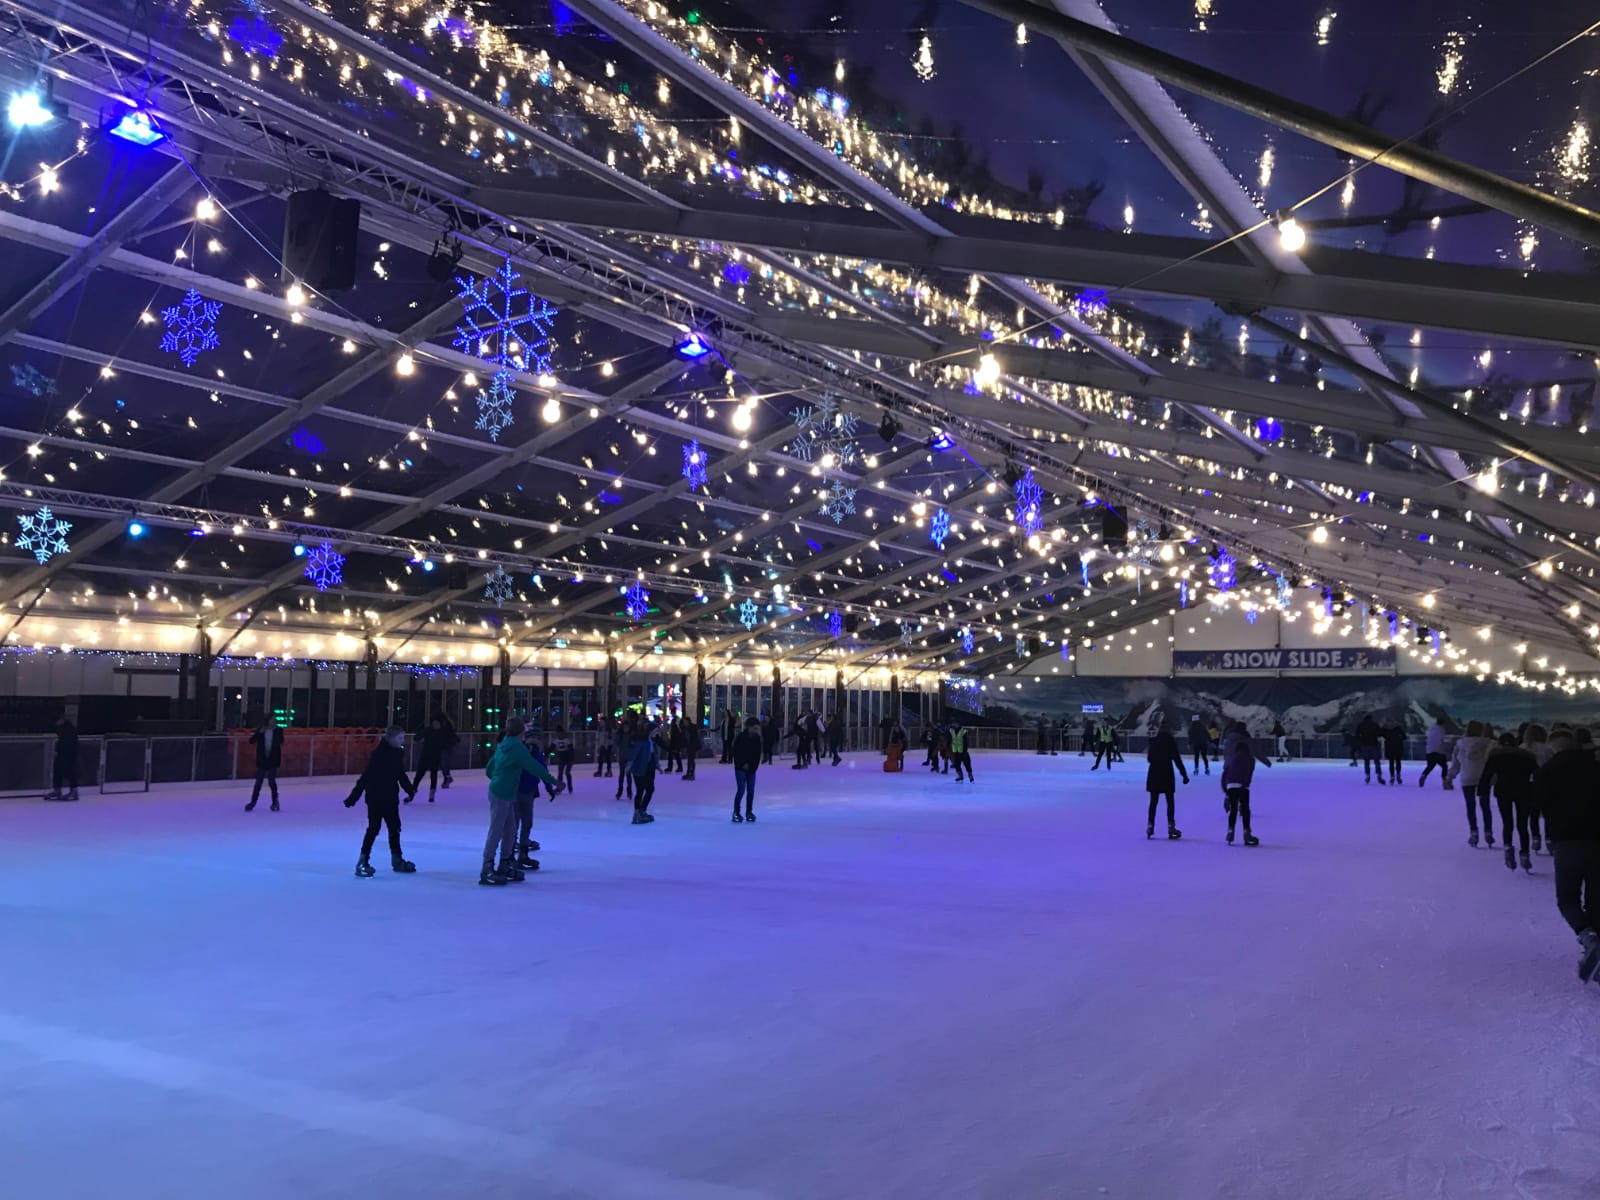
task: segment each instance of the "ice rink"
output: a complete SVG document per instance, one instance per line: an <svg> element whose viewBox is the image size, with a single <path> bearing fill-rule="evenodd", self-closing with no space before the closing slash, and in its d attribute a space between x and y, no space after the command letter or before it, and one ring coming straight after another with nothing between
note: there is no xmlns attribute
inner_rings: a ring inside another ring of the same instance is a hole
<svg viewBox="0 0 1600 1200"><path fill-rule="evenodd" d="M579 769L577 795L538 805L543 872L498 890L476 885L486 804L480 775L403 810L416 876L352 876L364 813L339 806L347 783L285 781L284 811L244 813L238 785L86 799L75 806L0 800L0 1192L19 1198L537 1197L606 1200L1121 1197L1131 1200L1377 1200L1382 1197L1585 1198L1600 1196L1600 988L1577 983L1575 941L1554 910L1549 858L1530 877L1504 869L1499 850L1469 849L1459 792L1366 786L1343 764L1293 764L1258 773L1255 849L1226 846L1217 775L1179 791L1181 842L1145 841L1142 761L1090 775L1085 758L979 753L975 786L915 768L891 777L867 754L838 768L762 769L757 825L729 824L730 770L704 764L696 784L662 779L652 826L632 827L608 784Z"/></svg>

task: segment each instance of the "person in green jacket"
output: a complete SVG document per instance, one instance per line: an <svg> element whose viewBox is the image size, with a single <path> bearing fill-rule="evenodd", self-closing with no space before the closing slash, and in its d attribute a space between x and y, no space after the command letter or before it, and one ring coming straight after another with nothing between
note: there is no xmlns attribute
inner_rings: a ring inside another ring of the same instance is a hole
<svg viewBox="0 0 1600 1200"><path fill-rule="evenodd" d="M950 735L950 759L955 768L955 781L962 781L964 768L966 781L974 781L971 756L967 748L968 730L958 718L953 724Z"/></svg>
<svg viewBox="0 0 1600 1200"><path fill-rule="evenodd" d="M526 875L516 864L517 850L516 801L520 779L525 771L555 790L555 781L521 741L526 725L521 717L511 717L507 722L504 732L485 768L489 781L490 818L479 884L496 886L522 881ZM499 867L495 866L497 850L499 854Z"/></svg>

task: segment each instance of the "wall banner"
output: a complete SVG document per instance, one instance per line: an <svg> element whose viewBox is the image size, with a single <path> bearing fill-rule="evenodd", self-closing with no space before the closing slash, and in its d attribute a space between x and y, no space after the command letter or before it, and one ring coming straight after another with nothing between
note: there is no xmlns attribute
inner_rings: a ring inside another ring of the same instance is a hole
<svg viewBox="0 0 1600 1200"><path fill-rule="evenodd" d="M1396 650L1391 647L1376 648L1364 646L1293 649L1178 651L1173 652L1173 672L1178 675L1235 673L1308 672L1369 672L1392 673L1396 670Z"/></svg>

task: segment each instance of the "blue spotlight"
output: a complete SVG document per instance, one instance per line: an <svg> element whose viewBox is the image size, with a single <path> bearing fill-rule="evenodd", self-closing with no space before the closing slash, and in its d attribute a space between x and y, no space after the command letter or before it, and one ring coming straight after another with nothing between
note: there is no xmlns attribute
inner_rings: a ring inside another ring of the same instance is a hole
<svg viewBox="0 0 1600 1200"><path fill-rule="evenodd" d="M130 537L136 539L142 537L146 531L146 526L140 521L136 519L130 521L127 527L127 531Z"/></svg>
<svg viewBox="0 0 1600 1200"><path fill-rule="evenodd" d="M296 557L303 557L306 553L306 547L301 543L297 542L293 548L293 555Z"/></svg>
<svg viewBox="0 0 1600 1200"><path fill-rule="evenodd" d="M52 106L47 104L35 89L15 94L11 97L8 107L8 118L11 125L19 130L41 127L54 121L57 115Z"/></svg>
<svg viewBox="0 0 1600 1200"><path fill-rule="evenodd" d="M149 146L165 138L165 134L159 129L150 113L141 109L136 109L123 115L108 131L111 135L139 146Z"/></svg>
<svg viewBox="0 0 1600 1200"><path fill-rule="evenodd" d="M942 430L936 430L929 444L931 450L943 452L954 448L955 443L948 433Z"/></svg>
<svg viewBox="0 0 1600 1200"><path fill-rule="evenodd" d="M682 357L692 360L696 360L705 356L711 352L711 348L698 333L691 333L678 344L677 351Z"/></svg>

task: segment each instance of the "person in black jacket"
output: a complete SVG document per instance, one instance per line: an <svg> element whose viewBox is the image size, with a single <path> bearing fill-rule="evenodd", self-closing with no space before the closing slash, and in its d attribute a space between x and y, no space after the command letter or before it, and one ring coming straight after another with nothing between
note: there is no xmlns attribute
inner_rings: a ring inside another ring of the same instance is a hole
<svg viewBox="0 0 1600 1200"><path fill-rule="evenodd" d="M732 821L737 824L745 821L754 822L753 802L756 773L763 760L766 746L760 723L754 716L745 721L743 730L731 742L731 757L736 783L736 791L733 803ZM740 800L744 801L744 815L741 817Z"/></svg>
<svg viewBox="0 0 1600 1200"><path fill-rule="evenodd" d="M1182 836L1175 824L1175 800L1176 776L1181 775L1185 784L1190 782L1175 737L1162 726L1151 739L1147 753L1147 770L1146 789L1150 795L1147 822L1147 839L1153 837L1158 801L1161 796L1165 796L1169 839L1176 840Z"/></svg>
<svg viewBox="0 0 1600 1200"><path fill-rule="evenodd" d="M1501 816L1506 867L1514 870L1517 865L1517 855L1513 840L1513 824L1520 840L1521 866L1531 872L1529 817L1532 803L1532 783L1538 768L1537 760L1532 752L1518 745L1515 736L1508 732L1500 736L1497 746L1489 751L1478 787L1480 795L1489 796L1492 787Z"/></svg>
<svg viewBox="0 0 1600 1200"><path fill-rule="evenodd" d="M1199 715L1195 713L1188 728L1188 742L1194 758L1193 767L1197 774L1203 768L1209 776L1210 758L1212 750L1211 741L1208 729Z"/></svg>
<svg viewBox="0 0 1600 1200"><path fill-rule="evenodd" d="M64 714L57 720L52 776L52 790L44 797L48 800L78 801L78 731L68 716Z"/></svg>
<svg viewBox="0 0 1600 1200"><path fill-rule="evenodd" d="M245 811L252 811L256 805L264 780L269 784L271 800L271 811L279 811L280 807L276 775L281 761L283 733L272 716L268 716L263 724L250 738L250 744L256 748L255 765L255 780L250 800L245 807Z"/></svg>
<svg viewBox="0 0 1600 1200"><path fill-rule="evenodd" d="M1362 718L1355 730L1355 741L1363 764L1365 782L1371 783L1375 769L1377 780L1381 785L1385 783L1381 753L1381 728L1372 715L1368 714Z"/></svg>
<svg viewBox="0 0 1600 1200"><path fill-rule="evenodd" d="M835 767L842 762L841 752L844 741L844 730L842 718L836 713L831 713L826 721L825 730L827 749L831 757L831 762Z"/></svg>
<svg viewBox="0 0 1600 1200"><path fill-rule="evenodd" d="M1561 914L1578 937L1583 953L1579 968L1580 978L1589 982L1600 972L1600 764L1590 755L1577 748L1571 733L1562 730L1550 739L1553 755L1535 775L1533 787L1535 801L1542 809L1553 848L1557 905Z"/></svg>
<svg viewBox="0 0 1600 1200"><path fill-rule="evenodd" d="M399 793L405 790L407 804L415 797L416 785L408 780L404 758L404 730L397 726L390 726L378 746L374 748L360 778L344 801L345 807L353 807L364 792L368 809L368 822L355 872L358 877L370 877L376 873L369 862L369 855L381 825L387 824L392 870L397 873L413 873L416 866L403 857L400 838Z"/></svg>
<svg viewBox="0 0 1600 1200"><path fill-rule="evenodd" d="M686 782L694 780L697 759L702 743L701 729L698 721L685 716L683 720L686 769L681 779Z"/></svg>
<svg viewBox="0 0 1600 1200"><path fill-rule="evenodd" d="M446 775L445 787L449 787L449 770L445 765L450 747L455 743L455 733L444 716L437 713L432 716L423 735L419 765L409 790L414 794L419 787L424 775L429 775L430 787L428 797L429 804L434 802L441 770Z"/></svg>
<svg viewBox="0 0 1600 1200"><path fill-rule="evenodd" d="M1381 728L1380 735L1388 769L1390 785L1402 783L1401 772L1404 753L1405 735L1403 727L1397 718L1392 719Z"/></svg>

